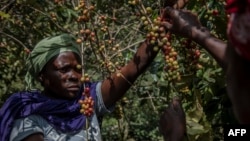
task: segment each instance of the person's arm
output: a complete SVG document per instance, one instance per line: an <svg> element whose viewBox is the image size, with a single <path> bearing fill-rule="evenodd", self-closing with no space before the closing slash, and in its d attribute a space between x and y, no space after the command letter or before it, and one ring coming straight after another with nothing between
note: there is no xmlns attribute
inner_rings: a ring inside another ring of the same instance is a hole
<svg viewBox="0 0 250 141"><path fill-rule="evenodd" d="M131 86L132 83L136 80L139 75L143 73L153 60L157 54L158 52L159 51L154 51L152 45L151 47L149 43L147 40L141 44L131 61L120 70L120 75L119 73L115 73L109 78L103 81L101 89L101 91L105 105L108 107L112 105L122 97L125 93Z"/></svg>
<svg viewBox="0 0 250 141"><path fill-rule="evenodd" d="M42 133L35 133L31 135L30 135L21 141L44 141L44 138Z"/></svg>
<svg viewBox="0 0 250 141"><path fill-rule="evenodd" d="M188 2L190 0L177 0L177 1L173 6L173 8L178 9L182 9L184 6L185 8L185 6Z"/></svg>
<svg viewBox="0 0 250 141"><path fill-rule="evenodd" d="M120 70L120 74L118 73L112 74L109 78L104 80L102 84L101 90L104 103L108 107L112 105L121 98L122 98L126 91L130 88L133 83L137 78L139 76L143 73L157 55L158 51L153 51L153 47L150 44L148 40L145 40L140 46L136 53L130 62ZM174 7L183 8L188 1L189 0L175 0L176 4L172 6ZM162 19L164 15L163 13L162 17Z"/></svg>
<svg viewBox="0 0 250 141"><path fill-rule="evenodd" d="M212 35L211 35L209 31L203 27L201 28L195 28L192 30L192 34L191 39L192 39L197 43L199 44L206 49L217 62L225 71L227 68L227 63L228 65L226 58L227 44L223 41L217 38Z"/></svg>
<svg viewBox="0 0 250 141"><path fill-rule="evenodd" d="M211 54L222 68L226 69L227 67L227 62L225 58L225 56L227 45L225 42L213 36L206 28L202 26L198 19L196 15L188 11L182 10L178 10L168 7L167 7L165 11L166 17L168 17L164 23L163 25L169 30L173 33L184 37L189 38L199 44Z"/></svg>

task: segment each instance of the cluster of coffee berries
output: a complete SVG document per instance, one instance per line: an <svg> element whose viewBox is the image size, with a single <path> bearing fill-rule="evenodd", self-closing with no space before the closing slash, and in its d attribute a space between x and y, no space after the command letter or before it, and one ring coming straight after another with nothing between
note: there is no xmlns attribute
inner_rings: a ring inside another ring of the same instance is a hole
<svg viewBox="0 0 250 141"><path fill-rule="evenodd" d="M94 104L94 102L93 98L89 96L89 98L85 93L84 96L85 94L85 99L84 100L80 100L79 103L81 104L81 108L80 112L86 116L89 117L93 114L94 110L93 108Z"/></svg>
<svg viewBox="0 0 250 141"><path fill-rule="evenodd" d="M80 80L83 84L87 84L90 83L90 78L88 74L86 72L81 78L81 80Z"/></svg>
<svg viewBox="0 0 250 141"><path fill-rule="evenodd" d="M190 92L190 90L188 86L186 86L180 89L180 93L185 94L189 94Z"/></svg>
<svg viewBox="0 0 250 141"><path fill-rule="evenodd" d="M157 51L165 45L168 41L166 32L165 28L161 26L161 18L159 17L157 18L156 18L152 24L152 26L153 27L149 28L148 34L146 35L149 42L153 47L153 50L156 51Z"/></svg>
<svg viewBox="0 0 250 141"><path fill-rule="evenodd" d="M175 51L175 47L174 49L171 44L171 40L170 37L172 37L168 34L169 35L167 39L168 39L167 43L163 45L162 51L164 54L165 59L166 63L166 67L165 65L164 69L166 72L166 74L165 79L169 81L177 81L175 80L179 81L181 78L181 76L179 72L179 64L177 58L178 53Z"/></svg>
<svg viewBox="0 0 250 141"><path fill-rule="evenodd" d="M144 26L146 26L148 30L147 39L152 46L154 51L162 50L163 53L166 61L166 65L165 68L166 74L165 78L169 81L181 80L179 79L181 79L179 71L179 65L177 60L177 56L178 54L175 50L171 45L171 38L170 33L167 32L165 28L161 26L161 22L164 21L159 17L153 20L152 24L149 24L149 22L146 16L143 16L141 19L144 24ZM148 25L148 24L152 26L150 28Z"/></svg>
<svg viewBox="0 0 250 141"><path fill-rule="evenodd" d="M119 104L118 103L115 107L114 113L113 113L116 118L118 119L122 119L124 116L123 111L123 107Z"/></svg>
<svg viewBox="0 0 250 141"><path fill-rule="evenodd" d="M75 9L78 13L77 21L79 24L83 24L79 27L81 27L78 32L75 33L78 34L79 37L76 42L80 44L81 43L84 41L84 43L88 44L90 43L86 41L96 41L96 33L92 30L85 25L87 25L86 23L90 22L90 21L93 16L92 17L94 9L95 11L95 6L93 5L87 5L85 1L84 0L80 0L78 6L75 7ZM87 46L86 44L85 46Z"/></svg>
<svg viewBox="0 0 250 141"><path fill-rule="evenodd" d="M77 43L81 43L83 41L81 40L86 41L87 40L92 41L96 41L96 37L95 32L91 31L91 29L82 29L78 32L81 34L78 34L82 37L77 39L78 40Z"/></svg>
<svg viewBox="0 0 250 141"><path fill-rule="evenodd" d="M103 25L106 23L107 17L108 16L101 15L97 18L99 19L99 23Z"/></svg>
<svg viewBox="0 0 250 141"><path fill-rule="evenodd" d="M114 64L110 61L108 62L106 62L105 65L106 69L110 72L112 73L115 72L116 69Z"/></svg>
<svg viewBox="0 0 250 141"><path fill-rule="evenodd" d="M185 67L188 71L192 71L191 72L195 70L203 68L202 67L202 66L199 62L199 60L201 53L196 43L193 42L189 39L185 39L182 43L185 49L186 55L185 63Z"/></svg>
<svg viewBox="0 0 250 141"><path fill-rule="evenodd" d="M113 113L116 118L118 119L122 119L124 116L124 110L123 106L126 106L129 102L127 98L128 97L124 97L116 104L115 109Z"/></svg>
<svg viewBox="0 0 250 141"><path fill-rule="evenodd" d="M82 0L80 0L79 3L80 4L76 7L75 8L76 11L81 11L81 15L78 16L77 21L78 22L87 22L91 19L89 18L93 15L91 13L95 10L95 6L91 5L86 5L84 1Z"/></svg>
<svg viewBox="0 0 250 141"><path fill-rule="evenodd" d="M57 16L56 13L52 12L51 11L50 16L52 19L52 20L56 21L57 20Z"/></svg>
<svg viewBox="0 0 250 141"><path fill-rule="evenodd" d="M108 20L108 17L104 15L100 15L98 18L98 25L101 27L99 27L102 32L106 33L108 30L108 25L107 27L108 22L107 18Z"/></svg>
<svg viewBox="0 0 250 141"><path fill-rule="evenodd" d="M214 20L215 16L217 16L221 13L216 9L210 9L208 10L207 11L207 12L204 16L204 18L212 21Z"/></svg>
<svg viewBox="0 0 250 141"><path fill-rule="evenodd" d="M90 80L88 75L86 73L81 79L81 80L84 84L84 91L82 93L84 99L83 100L79 100L79 105L80 103L81 107L80 113L84 114L85 116L90 117L94 112L94 99L91 97L90 92Z"/></svg>

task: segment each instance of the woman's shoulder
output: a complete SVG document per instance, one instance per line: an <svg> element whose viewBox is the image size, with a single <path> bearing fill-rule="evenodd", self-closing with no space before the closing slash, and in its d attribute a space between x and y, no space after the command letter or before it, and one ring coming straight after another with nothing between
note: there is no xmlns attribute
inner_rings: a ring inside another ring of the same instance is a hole
<svg viewBox="0 0 250 141"><path fill-rule="evenodd" d="M45 134L47 130L50 130L52 128L44 118L38 115L29 115L29 116L22 118L21 118L14 120L14 122L10 136L10 140L14 140L14 141L18 140L22 140L28 136L35 133L40 133Z"/></svg>
<svg viewBox="0 0 250 141"><path fill-rule="evenodd" d="M36 126L40 126L47 125L48 123L42 116L34 114L30 115L29 116L17 119L14 121L16 125L17 124L20 123L24 125Z"/></svg>
<svg viewBox="0 0 250 141"><path fill-rule="evenodd" d="M12 97L22 97L27 95L28 96L33 95L37 95L41 94L41 91L39 90L24 90L22 91L15 92L9 96Z"/></svg>

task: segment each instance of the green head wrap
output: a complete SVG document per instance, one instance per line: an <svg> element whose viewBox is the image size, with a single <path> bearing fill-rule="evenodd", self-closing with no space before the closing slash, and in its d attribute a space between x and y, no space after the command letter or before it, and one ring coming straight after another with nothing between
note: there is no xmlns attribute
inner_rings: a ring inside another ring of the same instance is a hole
<svg viewBox="0 0 250 141"><path fill-rule="evenodd" d="M42 40L37 44L29 55L27 59L26 65L27 69L27 74L26 72L25 80L27 84L27 89L31 89L34 88L35 80L37 80L39 74L42 70L46 63L55 56L63 52L67 51L71 51L81 56L80 48L78 44L77 45L76 40L72 35L66 34L62 34L62 35L51 37L46 38Z"/></svg>

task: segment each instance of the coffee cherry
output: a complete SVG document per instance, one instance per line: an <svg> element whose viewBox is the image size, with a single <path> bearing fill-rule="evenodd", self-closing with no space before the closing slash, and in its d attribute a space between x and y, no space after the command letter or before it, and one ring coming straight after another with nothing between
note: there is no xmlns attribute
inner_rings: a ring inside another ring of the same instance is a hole
<svg viewBox="0 0 250 141"><path fill-rule="evenodd" d="M77 66L76 64L76 68L79 70L83 68L82 67L79 63Z"/></svg>
<svg viewBox="0 0 250 141"><path fill-rule="evenodd" d="M212 12L212 13L214 16L218 16L219 12L217 9L214 9Z"/></svg>
<svg viewBox="0 0 250 141"><path fill-rule="evenodd" d="M81 44L82 43L82 39L79 38L75 41L79 44Z"/></svg>
<svg viewBox="0 0 250 141"><path fill-rule="evenodd" d="M146 7L146 12L147 14L151 14L152 12L152 8L150 7Z"/></svg>
<svg viewBox="0 0 250 141"><path fill-rule="evenodd" d="M85 80L85 77L83 75L80 79L80 80L83 84Z"/></svg>
<svg viewBox="0 0 250 141"><path fill-rule="evenodd" d="M31 51L27 48L24 49L24 50L26 54L30 54Z"/></svg>
<svg viewBox="0 0 250 141"><path fill-rule="evenodd" d="M84 93L89 93L90 92L90 88L88 87L87 86L84 90Z"/></svg>

